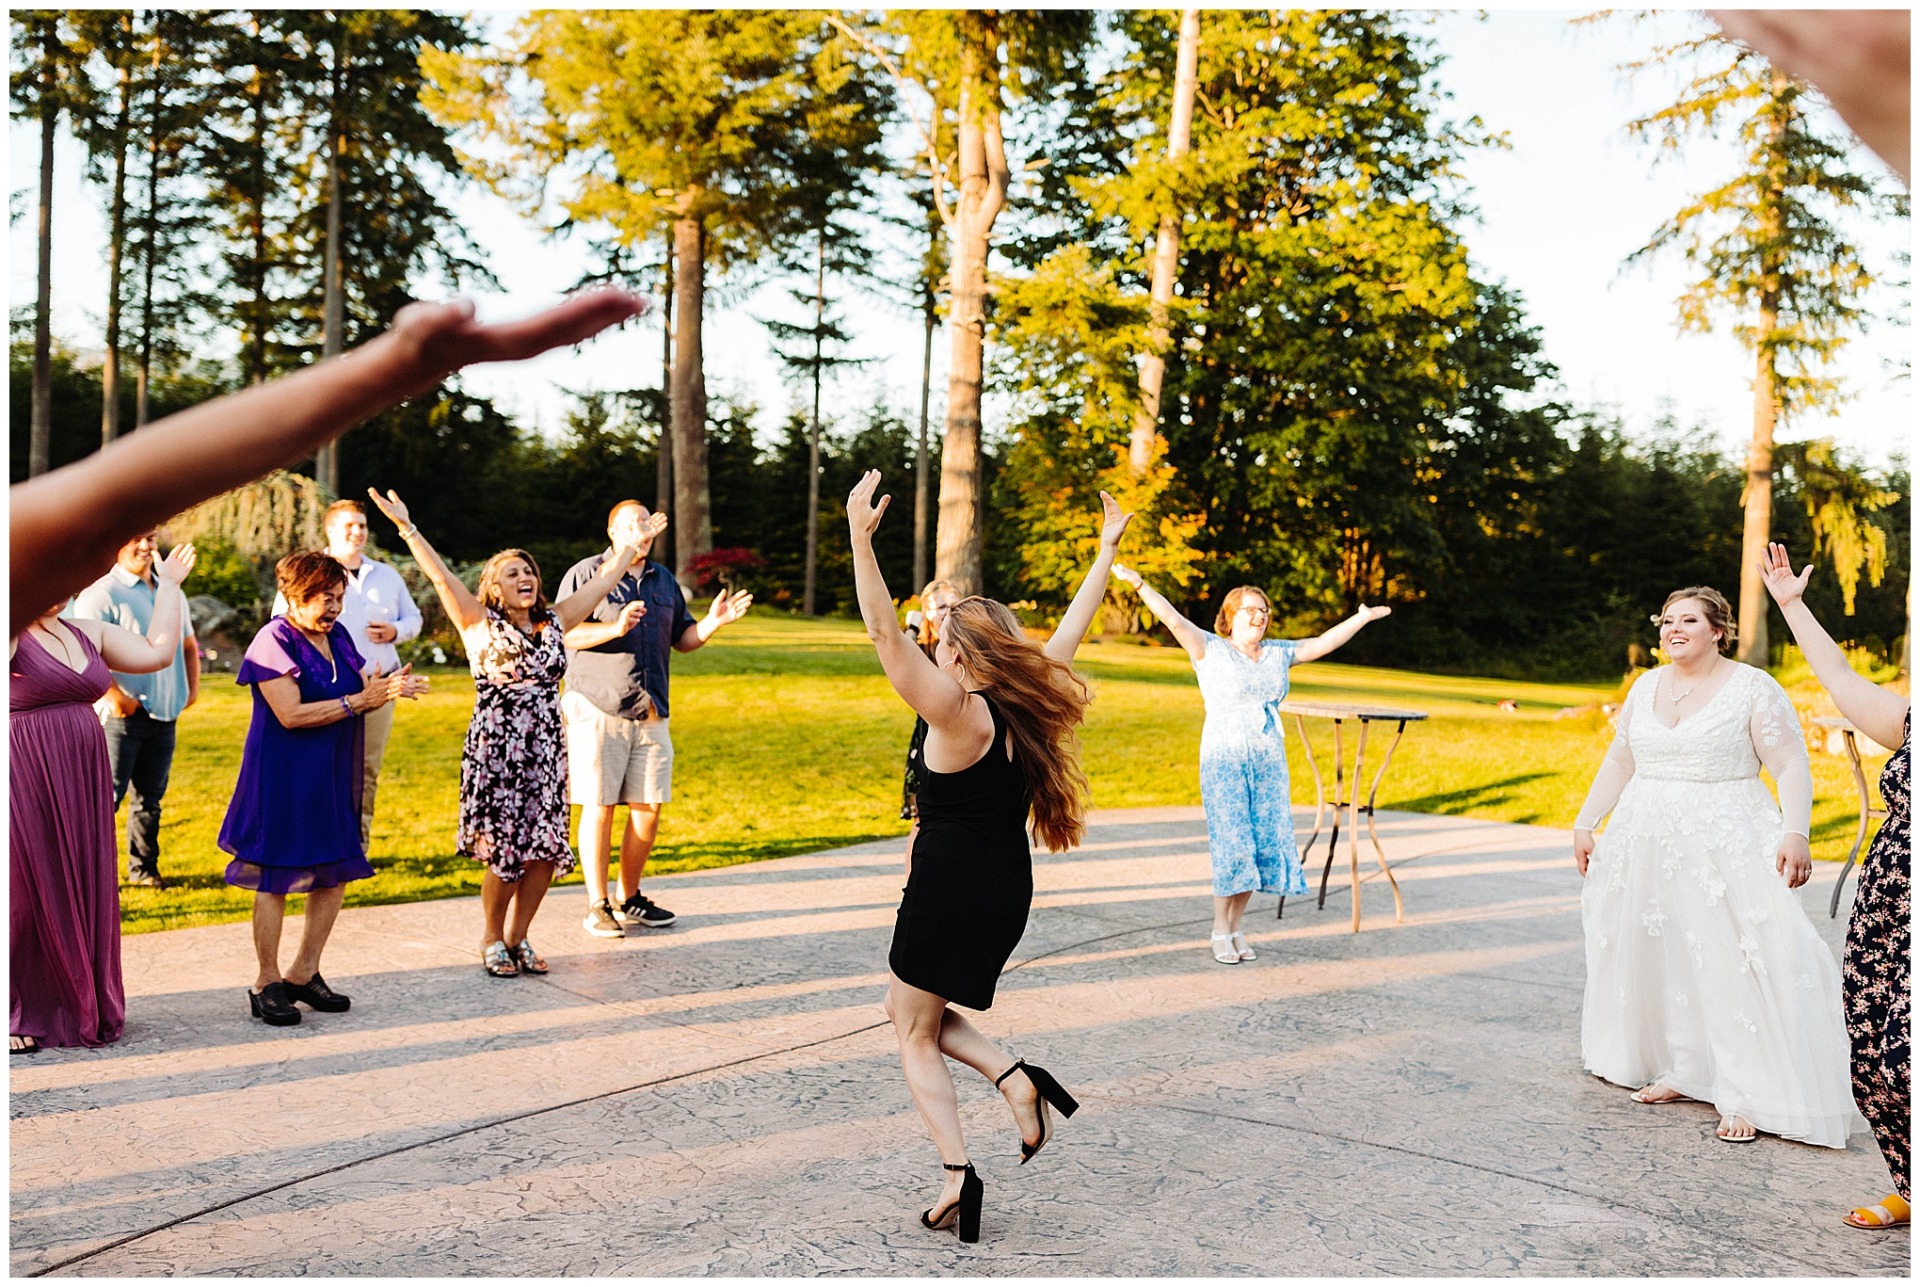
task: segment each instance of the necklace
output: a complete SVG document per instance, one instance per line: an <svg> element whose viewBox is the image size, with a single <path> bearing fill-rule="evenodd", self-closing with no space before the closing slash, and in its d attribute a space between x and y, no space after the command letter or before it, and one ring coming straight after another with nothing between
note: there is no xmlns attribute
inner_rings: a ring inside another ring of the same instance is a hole
<svg viewBox="0 0 1920 1287"><path fill-rule="evenodd" d="M1682 701L1698 689L1713 672L1709 670L1708 674L1703 676L1684 690L1676 690L1672 684L1668 684L1668 697L1670 704L1677 706Z"/></svg>

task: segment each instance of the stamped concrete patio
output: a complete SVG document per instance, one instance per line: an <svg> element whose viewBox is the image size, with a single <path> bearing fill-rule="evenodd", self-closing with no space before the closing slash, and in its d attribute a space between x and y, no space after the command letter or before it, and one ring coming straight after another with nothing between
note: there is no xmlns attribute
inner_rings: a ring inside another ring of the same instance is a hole
<svg viewBox="0 0 1920 1287"><path fill-rule="evenodd" d="M1580 889L1561 830L1383 813L1381 835L1407 899L1403 926L1378 875L1364 885L1365 931L1351 935L1343 866L1325 909L1258 898L1249 919L1259 961L1226 968L1207 955L1206 849L1198 809L1098 813L1082 849L1038 861L1034 918L984 1028L1062 1077L1084 1106L1039 1160L1021 1168L1010 1121L986 1082L965 1074L962 1108L987 1191L983 1241L975 1247L916 1227L940 1172L902 1083L877 1003L900 874L897 841L649 881L649 893L681 914L680 926L602 942L580 931L577 888L556 897L536 938L554 968L548 979L491 980L477 967L478 907L471 899L346 912L325 965L355 1009L272 1030L246 1018L243 988L253 968L244 924L128 939L129 1030L116 1047L12 1060L10 1265L14 1274L481 1275L1908 1275L1908 1232L1860 1233L1839 1224L1842 1208L1886 1191L1880 1155L1863 1132L1843 1154L1781 1142L1721 1145L1705 1105L1643 1106L1579 1071ZM1819 878L1804 900L1836 950L1845 924L1827 921Z"/></svg>

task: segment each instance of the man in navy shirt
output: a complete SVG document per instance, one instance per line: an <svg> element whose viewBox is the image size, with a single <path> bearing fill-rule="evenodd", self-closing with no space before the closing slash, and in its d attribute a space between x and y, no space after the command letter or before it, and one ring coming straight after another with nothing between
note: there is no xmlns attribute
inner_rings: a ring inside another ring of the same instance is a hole
<svg viewBox="0 0 1920 1287"><path fill-rule="evenodd" d="M677 918L640 893L640 878L658 832L660 807L671 799L672 742L669 730L668 667L672 651L690 652L702 646L719 629L743 617L752 595L720 593L702 620L693 620L680 587L668 569L648 559L653 539L666 527L666 515L653 515L637 500L622 500L608 513L609 549L573 565L558 584L553 597L561 600L593 578L614 550L630 543L638 548L633 564L602 603L564 636L570 654L561 710L566 724L570 801L581 806L578 843L590 905L583 927L599 937L620 937L626 925L667 926ZM607 894L614 808L626 804L627 818L621 844L621 875L626 897L617 908Z"/></svg>

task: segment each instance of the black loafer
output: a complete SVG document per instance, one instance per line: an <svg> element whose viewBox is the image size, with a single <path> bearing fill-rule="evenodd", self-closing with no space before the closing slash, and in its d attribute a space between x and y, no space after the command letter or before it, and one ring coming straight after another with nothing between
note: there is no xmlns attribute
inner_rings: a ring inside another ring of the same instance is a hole
<svg viewBox="0 0 1920 1287"><path fill-rule="evenodd" d="M298 984L288 981L284 984L289 1001L303 1002L316 1011L332 1013L346 1012L350 1007L350 998L333 991L317 971L306 984Z"/></svg>
<svg viewBox="0 0 1920 1287"><path fill-rule="evenodd" d="M259 993L249 991L249 1001L252 1015L273 1026L285 1026L296 1025L301 1022L301 1015L288 996L287 985L279 981L266 985Z"/></svg>

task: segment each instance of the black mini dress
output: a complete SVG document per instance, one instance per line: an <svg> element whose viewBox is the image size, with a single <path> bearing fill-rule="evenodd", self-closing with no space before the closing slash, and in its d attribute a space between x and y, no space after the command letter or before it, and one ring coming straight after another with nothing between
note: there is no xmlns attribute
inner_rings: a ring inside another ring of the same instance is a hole
<svg viewBox="0 0 1920 1287"><path fill-rule="evenodd" d="M907 984L969 1009L989 1010L998 979L1025 930L1033 893L1031 854L1027 826L1030 804L1024 769L1007 757L1005 724L992 699L983 694L993 721L994 739L978 761L957 773L941 773L922 767L918 794L919 828L913 849L912 868L897 915L889 962L893 974Z"/></svg>

